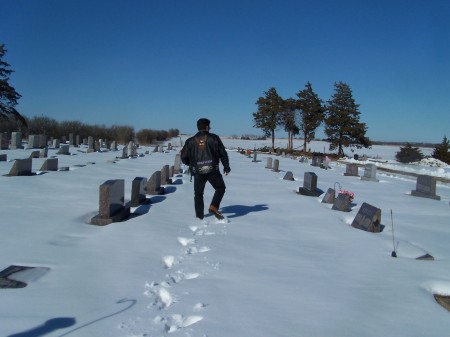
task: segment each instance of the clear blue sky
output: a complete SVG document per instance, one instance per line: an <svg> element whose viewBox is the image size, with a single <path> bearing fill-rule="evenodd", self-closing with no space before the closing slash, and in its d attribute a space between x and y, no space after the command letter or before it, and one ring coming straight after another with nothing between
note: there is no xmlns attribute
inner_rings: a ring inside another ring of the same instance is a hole
<svg viewBox="0 0 450 337"><path fill-rule="evenodd" d="M255 101L273 86L283 98L295 97L309 80L317 94L325 101L333 95L335 82L342 81L350 85L361 112L361 121L367 124L369 137L374 140L441 142L445 134L450 138L450 0L350 0L346 1L260 0L102 0L0 0L0 43L5 44L8 51L4 58L15 72L9 81L22 96L16 109L28 117L44 115L60 121L75 120L90 124L129 125L137 130L178 128L182 133L194 133L197 118L206 117L211 118L213 132L223 135L261 134L261 130L253 128L252 113L257 109Z"/></svg>

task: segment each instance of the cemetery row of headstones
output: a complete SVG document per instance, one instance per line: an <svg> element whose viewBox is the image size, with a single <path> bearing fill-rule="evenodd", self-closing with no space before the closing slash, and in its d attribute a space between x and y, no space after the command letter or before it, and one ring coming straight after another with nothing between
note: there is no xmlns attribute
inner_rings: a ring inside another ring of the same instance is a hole
<svg viewBox="0 0 450 337"><path fill-rule="evenodd" d="M367 231L377 233L381 231L381 209L364 202L360 208L352 224L353 227ZM349 212L353 196L348 191L340 191L336 198L336 189L329 188L322 199L323 203L333 204L332 209L340 211ZM436 177L425 175L418 175L416 185L416 189L411 191L412 196L422 197L440 200L440 197L436 195ZM324 193L323 191L317 188L317 175L313 172L304 172L303 186L299 187L298 194L317 197ZM380 182L376 177L376 165L370 163L365 165L364 175L360 179L365 181ZM272 157L268 157L266 168L279 173L279 159L273 160ZM357 164L346 164L346 169L345 176L359 176ZM287 171L282 180L295 180L291 171ZM316 166L321 164L316 163Z"/></svg>
<svg viewBox="0 0 450 337"><path fill-rule="evenodd" d="M175 157L175 162L173 166L165 165L159 171L155 171L149 179L142 177L137 177L132 180L131 201L128 203L125 202L125 183L124 179L108 180L103 183L99 188L99 213L91 219L90 223L94 225L104 226L116 222L124 221L131 216L130 207L137 207L151 203L151 199L147 199L147 195L161 195L165 194L165 189L163 185L172 184L174 175L181 173L181 157L179 153Z"/></svg>

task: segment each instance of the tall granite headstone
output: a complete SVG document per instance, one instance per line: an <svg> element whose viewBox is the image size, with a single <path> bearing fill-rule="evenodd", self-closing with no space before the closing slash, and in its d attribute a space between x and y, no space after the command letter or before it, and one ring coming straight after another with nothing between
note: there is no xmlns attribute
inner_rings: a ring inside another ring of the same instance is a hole
<svg viewBox="0 0 450 337"><path fill-rule="evenodd" d="M276 159L275 158L273 168L273 172L279 172L279 161L280 160Z"/></svg>
<svg viewBox="0 0 450 337"><path fill-rule="evenodd" d="M164 187L161 186L161 171L155 171L150 178L147 183L147 194L152 195L163 195L165 192Z"/></svg>
<svg viewBox="0 0 450 337"><path fill-rule="evenodd" d="M323 193L319 190L317 188L317 176L315 173L311 172L305 172L304 175L304 180L303 187L299 187L299 191L297 193L302 195L309 196L316 196L316 197Z"/></svg>
<svg viewBox="0 0 450 337"><path fill-rule="evenodd" d="M272 157L268 157L267 159L267 163L266 168L271 170L272 168L272 162L273 158Z"/></svg>
<svg viewBox="0 0 450 337"><path fill-rule="evenodd" d="M22 146L22 133L20 132L13 132L11 136L11 140L10 149L21 149L25 148Z"/></svg>
<svg viewBox="0 0 450 337"><path fill-rule="evenodd" d="M125 204L124 189L125 182L122 178L117 180L109 180L102 184L99 189L99 213L91 219L91 224L102 226L115 222L123 221L130 216L130 206Z"/></svg>
<svg viewBox="0 0 450 337"><path fill-rule="evenodd" d="M143 177L137 177L133 179L132 184L131 201L131 205L132 207L136 207L140 205L148 203L148 201L146 197L147 191L147 178Z"/></svg>

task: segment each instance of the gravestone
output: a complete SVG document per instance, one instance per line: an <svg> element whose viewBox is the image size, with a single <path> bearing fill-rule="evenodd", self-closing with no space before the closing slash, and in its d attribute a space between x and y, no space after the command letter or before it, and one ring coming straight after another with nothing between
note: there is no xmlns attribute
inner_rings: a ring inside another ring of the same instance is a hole
<svg viewBox="0 0 450 337"><path fill-rule="evenodd" d="M78 147L79 147L80 143L80 135L76 135L75 138L75 146Z"/></svg>
<svg viewBox="0 0 450 337"><path fill-rule="evenodd" d="M377 233L381 231L381 209L375 207L371 205L364 202L361 206L359 210L352 223L352 227L360 229L369 232Z"/></svg>
<svg viewBox="0 0 450 337"><path fill-rule="evenodd" d="M157 146L155 146L155 148L153 150L154 154L155 153L159 151L159 147Z"/></svg>
<svg viewBox="0 0 450 337"><path fill-rule="evenodd" d="M95 148L94 139L92 136L89 136L88 139L88 147L87 151L88 153L95 152Z"/></svg>
<svg viewBox="0 0 450 337"><path fill-rule="evenodd" d="M32 172L32 158L29 158L25 159L16 159L8 175L6 176L29 176L33 175Z"/></svg>
<svg viewBox="0 0 450 337"><path fill-rule="evenodd" d="M110 145L110 149L113 151L117 151L118 149L117 145L117 141L112 141Z"/></svg>
<svg viewBox="0 0 450 337"><path fill-rule="evenodd" d="M8 135L9 134L0 132L0 149L5 150L9 149L9 144Z"/></svg>
<svg viewBox="0 0 450 337"><path fill-rule="evenodd" d="M358 173L358 166L359 165L351 163L353 164L346 164L346 173L345 171L344 176L359 176Z"/></svg>
<svg viewBox="0 0 450 337"><path fill-rule="evenodd" d="M69 150L70 146L67 144L63 144L61 146L60 144L59 152L58 150L57 154L67 155L70 155L70 151Z"/></svg>
<svg viewBox="0 0 450 337"><path fill-rule="evenodd" d="M32 151L29 156L29 158L39 158L40 156L40 151L38 150L36 151Z"/></svg>
<svg viewBox="0 0 450 337"><path fill-rule="evenodd" d="M292 171L288 171L285 173L285 177L284 175L283 180L295 181L293 180L295 180L293 175Z"/></svg>
<svg viewBox="0 0 450 337"><path fill-rule="evenodd" d="M179 154L176 154L175 158L174 169L174 174L177 174L181 172L181 154L177 153Z"/></svg>
<svg viewBox="0 0 450 337"><path fill-rule="evenodd" d="M52 147L56 149L58 149L60 146L60 140L58 139L54 139L53 142Z"/></svg>
<svg viewBox="0 0 450 337"><path fill-rule="evenodd" d="M340 193L339 193L333 204L332 209L332 210L336 210L346 212L350 212L350 196L346 194Z"/></svg>
<svg viewBox="0 0 450 337"><path fill-rule="evenodd" d="M133 141L130 141L128 145L128 156L131 157L137 157L137 150L135 144L134 145Z"/></svg>
<svg viewBox="0 0 450 337"><path fill-rule="evenodd" d="M47 146L42 149L41 150L39 154L39 157L42 158L47 158L48 154L48 148Z"/></svg>
<svg viewBox="0 0 450 337"><path fill-rule="evenodd" d="M305 172L304 175L304 180L303 187L299 187L299 191L297 193L302 195L309 196L316 196L316 197L323 193L319 190L317 188L317 176L315 173L311 172Z"/></svg>
<svg viewBox="0 0 450 337"><path fill-rule="evenodd" d="M314 154L312 157L312 161L311 166L321 167L320 166L322 165L323 161L323 156L322 154L318 155L319 154Z"/></svg>
<svg viewBox="0 0 450 337"><path fill-rule="evenodd" d="M253 150L253 158L252 162L257 162L257 151L255 150Z"/></svg>
<svg viewBox="0 0 450 337"><path fill-rule="evenodd" d="M368 181L379 182L379 181L376 177L377 166L374 164L367 164L365 165L364 176L361 177L362 180Z"/></svg>
<svg viewBox="0 0 450 337"><path fill-rule="evenodd" d="M73 133L70 133L69 136L69 146L75 146L75 138Z"/></svg>
<svg viewBox="0 0 450 337"><path fill-rule="evenodd" d="M7 154L0 154L0 161L7 161Z"/></svg>
<svg viewBox="0 0 450 337"><path fill-rule="evenodd" d="M48 139L47 135L42 134L38 136L39 142L39 146L37 147L41 148L45 148L43 147L47 146L47 137Z"/></svg>
<svg viewBox="0 0 450 337"><path fill-rule="evenodd" d="M152 195L163 195L165 192L164 187L161 187L161 171L155 171L152 175L148 181L147 186L147 194Z"/></svg>
<svg viewBox="0 0 450 337"><path fill-rule="evenodd" d="M40 169L40 171L58 171L58 158L48 158L50 159L46 159Z"/></svg>
<svg viewBox="0 0 450 337"><path fill-rule="evenodd" d="M329 188L325 194L322 200L322 204L323 203L333 204L335 201L335 190L331 188Z"/></svg>
<svg viewBox="0 0 450 337"><path fill-rule="evenodd" d="M275 158L273 168L273 172L279 172L279 161L280 160L276 159Z"/></svg>
<svg viewBox="0 0 450 337"><path fill-rule="evenodd" d="M272 157L268 157L267 159L267 163L266 168L268 169L272 169L272 159L273 161Z"/></svg>
<svg viewBox="0 0 450 337"><path fill-rule="evenodd" d="M28 284L22 280L20 280L20 277L17 277L20 273L25 272L25 274L27 270L33 270L32 274L33 274L32 280L35 280L41 277L51 269L47 267L36 267L16 265L11 265L0 272L0 289L15 288L25 288Z"/></svg>
<svg viewBox="0 0 450 337"><path fill-rule="evenodd" d="M99 192L99 214L91 219L91 224L102 226L115 222L123 221L130 216L130 209L129 205L125 205L124 188L125 182L122 178L117 180L109 180L100 185Z"/></svg>
<svg viewBox="0 0 450 337"><path fill-rule="evenodd" d="M170 178L169 165L164 165L161 169L161 185L165 185L170 183Z"/></svg>
<svg viewBox="0 0 450 337"><path fill-rule="evenodd" d="M22 133L20 132L13 132L11 138L10 150L11 149L21 149L25 148L22 146Z"/></svg>
<svg viewBox="0 0 450 337"><path fill-rule="evenodd" d="M412 196L428 198L438 200L442 199L441 198L440 196L436 195L436 177L432 176L424 175L418 175L417 178L416 186L416 190L412 190L411 193Z"/></svg>
<svg viewBox="0 0 450 337"><path fill-rule="evenodd" d="M131 206L134 207L148 203L148 201L146 197L147 191L147 178L141 177L137 177L132 181L131 202Z"/></svg>
<svg viewBox="0 0 450 337"><path fill-rule="evenodd" d="M28 148L30 149L39 148L40 141L39 140L39 136L37 135L29 135L28 140Z"/></svg>

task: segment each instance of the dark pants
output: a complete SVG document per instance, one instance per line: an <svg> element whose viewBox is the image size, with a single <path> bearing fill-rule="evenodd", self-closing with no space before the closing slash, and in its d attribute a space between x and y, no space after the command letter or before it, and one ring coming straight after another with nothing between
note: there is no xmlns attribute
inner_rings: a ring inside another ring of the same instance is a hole
<svg viewBox="0 0 450 337"><path fill-rule="evenodd" d="M215 190L212 200L210 205L217 207L219 209L221 201L224 195L226 187L223 179L222 175L219 170L214 170L213 172L206 174L198 174L194 175L194 197L196 217L203 218L204 214L204 198L203 198L206 182L209 182Z"/></svg>

